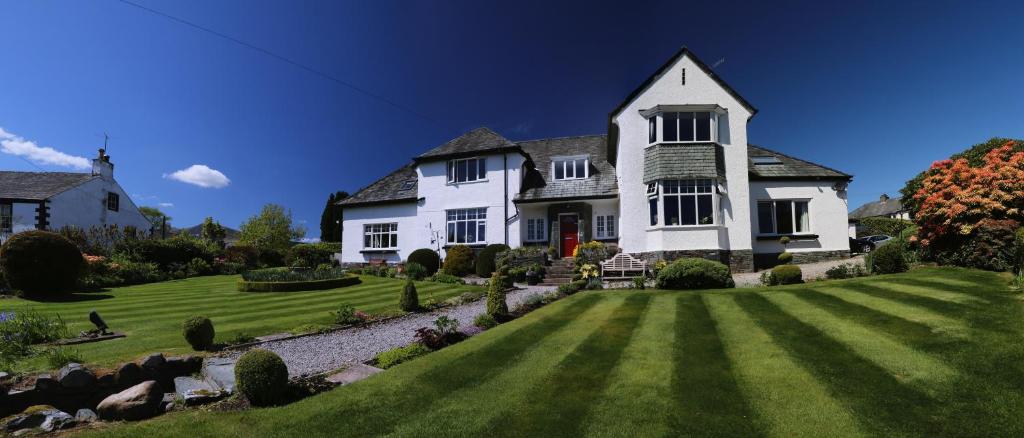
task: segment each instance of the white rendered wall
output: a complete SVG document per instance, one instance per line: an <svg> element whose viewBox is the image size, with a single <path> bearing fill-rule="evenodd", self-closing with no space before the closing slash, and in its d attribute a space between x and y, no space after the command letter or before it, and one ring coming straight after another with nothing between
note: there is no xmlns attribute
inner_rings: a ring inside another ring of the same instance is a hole
<svg viewBox="0 0 1024 438"><path fill-rule="evenodd" d="M341 263L364 263L373 260L385 259L390 262L398 262L406 259L410 253L416 249L424 247L432 248L429 243L430 239L427 230L421 227L417 218L417 206L415 202L410 202L399 204L387 204L375 206L359 207L349 207L344 209ZM363 253L364 224L398 223L398 249L396 253Z"/></svg>
<svg viewBox="0 0 1024 438"><path fill-rule="evenodd" d="M621 233L621 224L623 223L619 209L619 203L618 199L603 199L599 200L595 200L583 201L592 205L592 218L588 226L591 227L591 235L593 239L598 240L597 229L597 216L613 215L615 218L615 235L611 237L602 237L601 240L605 240L617 238Z"/></svg>
<svg viewBox="0 0 1024 438"><path fill-rule="evenodd" d="M689 57L683 57L622 110L614 119L619 129L616 170L620 195L620 208L624 213L621 222L619 244L625 252L633 253L663 250L728 249L736 250L751 249L751 216L749 199L746 124L751 114L744 106L698 67ZM643 180L644 150L648 144L648 122L638 111L660 105L682 105L687 104L716 104L726 109L727 115L720 118L719 141L724 149L728 194L720 198L722 225L720 230L696 229L653 230L649 225L648 207ZM686 85L681 85L681 71L686 68Z"/></svg>
<svg viewBox="0 0 1024 438"><path fill-rule="evenodd" d="M518 234L522 238L514 244L510 245L512 248L526 244L548 246L550 241L551 224L547 216L549 203L542 204L522 204L518 205L519 215L516 226ZM544 219L544 227L545 229L543 241L526 241L527 233L527 219Z"/></svg>
<svg viewBox="0 0 1024 438"><path fill-rule="evenodd" d="M750 210L756 212L756 202L764 200L809 200L810 233L820 236L815 240L794 240L787 246L787 250L794 253L799 252L849 250L849 241L850 225L848 221L848 206L845 192L838 192L832 189L832 181L808 181L804 182L780 181L778 182L752 182L750 192ZM755 241L754 253L778 253L783 251L783 247L773 238L768 241ZM755 234L759 228L757 214L752 216L752 226Z"/></svg>
<svg viewBox="0 0 1024 438"><path fill-rule="evenodd" d="M95 178L52 197L48 205L50 216L48 220L50 230L56 230L66 225L72 225L87 229L93 226L110 225L117 225L122 228L126 226L132 226L143 232L149 232L152 226L148 220L143 216L128 195L113 179L103 178ZM107 192L117 193L119 197L119 208L116 212L107 209Z"/></svg>

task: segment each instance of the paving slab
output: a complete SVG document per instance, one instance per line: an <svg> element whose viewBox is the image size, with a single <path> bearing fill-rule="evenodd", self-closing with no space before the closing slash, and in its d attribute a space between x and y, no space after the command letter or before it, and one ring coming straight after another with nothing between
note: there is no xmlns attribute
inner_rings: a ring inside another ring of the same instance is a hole
<svg viewBox="0 0 1024 438"><path fill-rule="evenodd" d="M364 364L355 364L342 371L331 375L326 378L327 381L341 385L347 385L367 378L385 370Z"/></svg>

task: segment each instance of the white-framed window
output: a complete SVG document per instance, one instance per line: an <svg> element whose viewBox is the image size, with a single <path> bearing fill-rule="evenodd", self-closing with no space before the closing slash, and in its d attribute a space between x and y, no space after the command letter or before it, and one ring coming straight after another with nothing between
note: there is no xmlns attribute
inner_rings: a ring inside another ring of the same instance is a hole
<svg viewBox="0 0 1024 438"><path fill-rule="evenodd" d="M654 144L657 140L657 116L652 116L648 119L649 131L649 144Z"/></svg>
<svg viewBox="0 0 1024 438"><path fill-rule="evenodd" d="M718 122L719 114L715 112L705 111L695 112L665 112L649 118L649 143L658 142L657 119L661 119L661 141L668 142L707 142L718 141Z"/></svg>
<svg viewBox="0 0 1024 438"><path fill-rule="evenodd" d="M589 157L582 156L580 157L557 157L552 159L552 174L554 180L560 180L583 179L589 177Z"/></svg>
<svg viewBox="0 0 1024 438"><path fill-rule="evenodd" d="M468 209L461 209L447 210L447 243L452 244L464 244L484 243L486 240L486 208L470 208Z"/></svg>
<svg viewBox="0 0 1024 438"><path fill-rule="evenodd" d="M659 186L657 182L648 183L646 192L648 196L650 223L649 221L650 226L657 226L659 222L659 195L658 188Z"/></svg>
<svg viewBox="0 0 1024 438"><path fill-rule="evenodd" d="M759 234L765 235L810 234L810 221L809 200L771 200L769 201L758 201L758 228Z"/></svg>
<svg viewBox="0 0 1024 438"><path fill-rule="evenodd" d="M546 229L545 225L546 221L544 218L528 218L526 224L526 241L534 242L541 241L546 241Z"/></svg>
<svg viewBox="0 0 1024 438"><path fill-rule="evenodd" d="M396 249L398 246L398 235L397 231L398 227L397 223L381 223L377 224L364 224L364 249Z"/></svg>
<svg viewBox="0 0 1024 438"><path fill-rule="evenodd" d="M10 235L13 231L13 204L0 204L0 235Z"/></svg>
<svg viewBox="0 0 1024 438"><path fill-rule="evenodd" d="M458 183L478 181L486 179L486 158L467 158L463 159L450 160L447 164L447 178L449 183Z"/></svg>
<svg viewBox="0 0 1024 438"><path fill-rule="evenodd" d="M650 221L651 226L663 225L668 226L686 226L713 225L717 224L717 206L718 202L714 179L689 179L687 180L664 180L657 183L648 184L648 197ZM664 210L658 210L661 205Z"/></svg>
<svg viewBox="0 0 1024 438"><path fill-rule="evenodd" d="M616 237L616 224L614 215L599 215L595 217L595 234L597 239L607 239Z"/></svg>

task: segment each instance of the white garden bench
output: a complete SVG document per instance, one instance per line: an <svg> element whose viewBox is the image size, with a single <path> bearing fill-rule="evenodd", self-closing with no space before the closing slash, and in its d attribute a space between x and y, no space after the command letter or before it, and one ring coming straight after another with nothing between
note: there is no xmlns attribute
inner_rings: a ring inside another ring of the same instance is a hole
<svg viewBox="0 0 1024 438"><path fill-rule="evenodd" d="M627 272L637 273L640 275L646 275L647 269L647 263L628 254L624 253L619 253L606 261L600 262L602 272L601 273L603 279L626 279L631 278L626 276ZM619 277L610 277L605 273L609 271L615 273L619 273Z"/></svg>

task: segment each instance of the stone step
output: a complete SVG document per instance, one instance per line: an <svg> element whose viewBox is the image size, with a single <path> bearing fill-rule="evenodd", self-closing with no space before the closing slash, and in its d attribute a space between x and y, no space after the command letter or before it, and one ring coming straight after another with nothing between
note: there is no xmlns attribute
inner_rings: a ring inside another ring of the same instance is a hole
<svg viewBox="0 0 1024 438"><path fill-rule="evenodd" d="M545 275L545 278L572 278L576 275L575 274L571 272L566 272L568 273L549 273Z"/></svg>
<svg viewBox="0 0 1024 438"><path fill-rule="evenodd" d="M547 278L539 285L549 286L565 284L569 283L573 280L570 278Z"/></svg>

